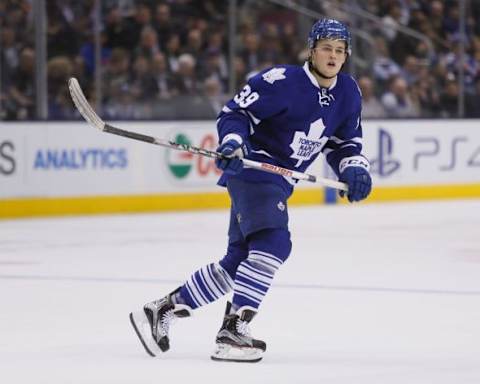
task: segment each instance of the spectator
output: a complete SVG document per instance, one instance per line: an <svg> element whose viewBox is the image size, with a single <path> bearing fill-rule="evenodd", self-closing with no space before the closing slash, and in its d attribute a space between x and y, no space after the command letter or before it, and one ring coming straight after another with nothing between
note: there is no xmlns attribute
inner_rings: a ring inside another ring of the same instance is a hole
<svg viewBox="0 0 480 384"><path fill-rule="evenodd" d="M150 62L146 56L138 56L135 60L133 64L133 70L132 77L130 83L130 92L135 102L145 103L150 102L153 98L155 94L156 90L154 78L150 69Z"/></svg>
<svg viewBox="0 0 480 384"><path fill-rule="evenodd" d="M454 76L451 73L440 96L440 116L446 118L452 118L458 116L458 107L459 91L458 84Z"/></svg>
<svg viewBox="0 0 480 384"><path fill-rule="evenodd" d="M429 5L429 22L435 34L442 40L446 40L447 37L445 29L443 27L445 16L444 11L445 11L443 2L438 0L432 0Z"/></svg>
<svg viewBox="0 0 480 384"><path fill-rule="evenodd" d="M467 117L476 118L480 118L480 96L479 98L480 92L480 77L478 77L475 82L475 92L466 96L466 115Z"/></svg>
<svg viewBox="0 0 480 384"><path fill-rule="evenodd" d="M176 32L170 35L166 44L166 48L165 53L167 60L169 71L173 73L178 71L178 59L181 53L181 48L180 37Z"/></svg>
<svg viewBox="0 0 480 384"><path fill-rule="evenodd" d="M47 64L48 84L48 94L49 102L54 102L57 97L57 95L67 90L67 84L68 80L71 76L73 71L73 65L71 61L68 57L64 56L58 56L49 60Z"/></svg>
<svg viewBox="0 0 480 384"><path fill-rule="evenodd" d="M0 52L0 61L1 75L0 80L2 83L3 87L8 86L12 76L16 70L19 64L20 58L20 47L16 39L16 34L14 29L10 27L6 27L0 31L0 47L2 48Z"/></svg>
<svg viewBox="0 0 480 384"><path fill-rule="evenodd" d="M78 52L79 44L79 36L75 31L72 26L65 18L56 2L47 2L48 25L47 26L47 49L48 57L51 58L62 55L73 56Z"/></svg>
<svg viewBox="0 0 480 384"><path fill-rule="evenodd" d="M125 49L119 48L114 48L112 52L110 59L108 62L103 74L103 94L105 101L109 102L122 88L125 93L126 92L130 82L129 67L129 62L130 58L128 53ZM125 101L129 97L125 97L121 100Z"/></svg>
<svg viewBox="0 0 480 384"><path fill-rule="evenodd" d="M25 48L20 52L19 64L12 77L12 81L8 89L8 92L6 104L7 113L6 114L8 119L20 120L33 119L35 116L35 77L34 73L35 63L35 54L32 48Z"/></svg>
<svg viewBox="0 0 480 384"><path fill-rule="evenodd" d="M227 63L225 59L221 54L221 52L213 50L214 51L208 51L204 57L202 64L202 68L200 68L202 79L213 77L217 79L221 86L221 91L226 91L227 84L228 80L228 68Z"/></svg>
<svg viewBox="0 0 480 384"><path fill-rule="evenodd" d="M362 95L362 117L367 119L370 118L386 118L387 116L384 106L380 102L376 97L374 93L374 83L371 78L367 76L363 76L358 79L358 84L360 88Z"/></svg>
<svg viewBox="0 0 480 384"><path fill-rule="evenodd" d="M418 101L421 117L430 118L435 117L440 109L440 105L438 85L433 75L430 73L429 68L425 67L418 72L418 78L411 88L413 97Z"/></svg>
<svg viewBox="0 0 480 384"><path fill-rule="evenodd" d="M122 88L122 104L139 97L146 100L151 93L153 99L160 99L166 104L177 93L198 94L207 89L199 84L213 84L212 77L220 82L222 94L229 88L228 42L225 37L227 3L210 0L198 2L190 0L102 0L103 13L102 48L102 103L112 109L113 97ZM375 51L366 54L359 60L349 62L358 72L368 74L377 96L387 93L386 100L393 99L389 80L399 76L407 82L409 96L421 117L457 116L455 94L459 92L451 83L451 76L458 80L459 69L460 16L458 2L446 0L364 0L362 4L363 8L383 19L382 26L355 20L357 28L374 37ZM233 63L236 80L235 89L241 89L246 77L278 62L295 63L306 61L301 20L282 10L275 4L250 0L239 5L238 23L240 28L235 46L237 50ZM0 0L0 94L4 118L35 118L34 73L26 75L31 84L21 78L20 61L21 52L28 56L34 44L32 0ZM95 46L93 36L93 1L47 0L48 24L48 60L67 57L89 98L95 94L88 91L94 87ZM480 8L474 1L467 5L467 54L465 58L465 96L469 103L468 113L472 114L472 100L480 96L477 82L480 75ZM433 42L433 54L426 42L394 30L395 25L405 25L427 36ZM63 110L63 92L53 92L49 83L50 95L49 102L61 105L50 114L63 118L69 113ZM191 75L180 75L191 70L179 69L179 56L188 53L195 63ZM330 4L321 6L326 13L340 11L344 20L350 16L340 5L349 5L348 1L343 0L334 7ZM375 95L367 96L370 91L364 90L366 101L364 116L382 115L368 104L375 103ZM141 92L147 73L139 75L146 63L153 86ZM355 50L370 52L362 46L363 37L359 37ZM115 116L134 117L134 113L119 111ZM367 89L371 84L360 84ZM152 114L147 110L141 113Z"/></svg>
<svg viewBox="0 0 480 384"><path fill-rule="evenodd" d="M128 20L122 17L121 12L119 8L115 6L109 10L108 10L105 22L105 34L106 38L105 45L110 48L123 48L129 50L133 49L135 47L136 41L135 43L132 27Z"/></svg>
<svg viewBox="0 0 480 384"><path fill-rule="evenodd" d="M141 31L139 44L135 50L135 56L144 56L150 59L157 53L160 52L158 42L157 33L154 28L147 24Z"/></svg>
<svg viewBox="0 0 480 384"><path fill-rule="evenodd" d="M21 48L25 46L32 46L34 42L32 27L31 9L31 5L28 0L18 0L14 1L6 1L6 6L4 10L4 14L0 15L0 23L3 24L0 29L3 29L3 26L11 28L15 31L16 41L17 44L21 45ZM1 2L5 4L5 0ZM1 22L3 18L3 23Z"/></svg>
<svg viewBox="0 0 480 384"><path fill-rule="evenodd" d="M225 52L224 35L222 31L218 30L214 30L209 33L207 37L206 48L207 51L216 51L224 53Z"/></svg>
<svg viewBox="0 0 480 384"><path fill-rule="evenodd" d="M260 49L259 42L259 38L257 34L252 32L247 32L243 37L243 48L241 49L240 56L243 60L246 65L248 71L256 70L261 62L263 58Z"/></svg>
<svg viewBox="0 0 480 384"><path fill-rule="evenodd" d="M158 99L165 100L170 99L172 95L172 81L170 73L169 74L165 56L163 53L159 52L152 57L152 69L153 81L155 89L154 97Z"/></svg>
<svg viewBox="0 0 480 384"><path fill-rule="evenodd" d="M91 34L86 34L85 41L81 46L79 50L79 54L83 60L85 64L86 73L90 77L94 76L96 62L95 53L96 48L95 45L94 36ZM106 35L102 32L100 36L101 42L101 62L102 64L106 63L111 54L111 48L105 44L106 40Z"/></svg>
<svg viewBox="0 0 480 384"><path fill-rule="evenodd" d="M84 60L83 57L79 56L75 56L72 61L72 66L73 64L72 71L72 76L78 79L79 83L85 86L86 84L91 82L92 78L92 77L88 75L86 68L86 65Z"/></svg>
<svg viewBox="0 0 480 384"><path fill-rule="evenodd" d="M413 85L416 81L418 78L418 74L419 64L417 58L413 55L407 55L400 74L404 79L409 87Z"/></svg>
<svg viewBox="0 0 480 384"><path fill-rule="evenodd" d="M179 56L178 61L178 71L174 74L173 79L173 87L175 90L176 94L185 95L194 95L198 94L199 89L195 70L196 62L195 58L191 54L186 53Z"/></svg>
<svg viewBox="0 0 480 384"><path fill-rule="evenodd" d="M380 87L383 88L390 79L394 76L398 76L401 70L399 65L391 59L386 41L383 37L379 36L375 38L375 46L377 50L376 55L373 66L373 75L375 80L379 82Z"/></svg>
<svg viewBox="0 0 480 384"><path fill-rule="evenodd" d="M383 26L382 31L383 36L390 42L394 40L397 35L397 27L401 25L402 15L402 10L399 4L395 2L391 2L387 14L382 18L382 22Z"/></svg>
<svg viewBox="0 0 480 384"><path fill-rule="evenodd" d="M445 32L447 39L458 35L460 28L460 12L458 4L452 3L446 9L446 13L443 19L443 24L442 28Z"/></svg>
<svg viewBox="0 0 480 384"><path fill-rule="evenodd" d="M479 63L472 54L472 49L468 49L464 56L464 82L466 89L468 93L474 92L475 85L474 84L475 80L480 74L480 65ZM461 62L460 55L460 46L458 38L452 38L452 50L440 58L440 61L445 67L448 72L451 73L457 77L459 73Z"/></svg>
<svg viewBox="0 0 480 384"><path fill-rule="evenodd" d="M202 57L202 65L199 69L202 73L202 78L208 77L214 72L219 78L223 85L223 90L227 91L226 87L228 82L229 71L228 65L228 61L224 44L224 37L222 31L214 31L208 35L206 45L205 53Z"/></svg>
<svg viewBox="0 0 480 384"><path fill-rule="evenodd" d="M403 33L397 33L393 41L390 42L390 47L391 57L395 62L400 64L404 64L405 58L409 53L413 53L417 49L418 41L419 40L415 39L408 35ZM412 10L410 17L410 21L408 27L414 29L419 29L423 25L427 24L428 20L426 16L419 7Z"/></svg>
<svg viewBox="0 0 480 384"><path fill-rule="evenodd" d="M190 29L187 36L187 41L185 46L183 50L184 53L189 53L195 57L199 57L202 55L202 51L204 47L203 37L200 29Z"/></svg>
<svg viewBox="0 0 480 384"><path fill-rule="evenodd" d="M180 27L173 21L174 19L171 14L170 5L163 3L159 3L156 7L154 19L154 26L156 30L160 45L161 50L166 51L166 43L169 39L172 34L178 33Z"/></svg>
<svg viewBox="0 0 480 384"><path fill-rule="evenodd" d="M222 91L222 85L219 80L215 77L210 77L205 80L203 85L204 87L203 92L206 99L210 108L210 117L215 119L222 109L226 101L226 97L224 97L224 93Z"/></svg>
<svg viewBox="0 0 480 384"><path fill-rule="evenodd" d="M240 90L244 85L247 80L247 70L246 65L242 58L238 56L234 58L234 67L236 84L235 85L235 90Z"/></svg>
<svg viewBox="0 0 480 384"><path fill-rule="evenodd" d="M381 99L381 102L387 111L388 117L402 118L413 117L419 117L419 110L409 91L406 81L402 77L396 76L391 79L388 91L384 93Z"/></svg>
<svg viewBox="0 0 480 384"><path fill-rule="evenodd" d="M296 57L298 52L299 52L304 48L302 44L300 44L298 37L297 39L298 33L295 24L292 22L288 22L283 25L283 30L282 37L280 42L282 45L282 51L284 52L285 60L293 65L297 63Z"/></svg>
<svg viewBox="0 0 480 384"><path fill-rule="evenodd" d="M152 18L151 9L145 4L140 2L136 5L134 18L131 29L132 38L135 43L137 43L140 41L142 32L146 26L151 26Z"/></svg>
<svg viewBox="0 0 480 384"><path fill-rule="evenodd" d="M276 24L271 23L267 23L264 27L264 31L262 35L262 41L260 47L262 61L268 61L274 63L285 62L282 52L282 45L278 28Z"/></svg>
<svg viewBox="0 0 480 384"><path fill-rule="evenodd" d="M119 86L108 100L105 106L104 111L106 118L116 120L128 120L141 117L139 113L138 107L134 102L134 98L130 91L130 87L128 83L124 83Z"/></svg>

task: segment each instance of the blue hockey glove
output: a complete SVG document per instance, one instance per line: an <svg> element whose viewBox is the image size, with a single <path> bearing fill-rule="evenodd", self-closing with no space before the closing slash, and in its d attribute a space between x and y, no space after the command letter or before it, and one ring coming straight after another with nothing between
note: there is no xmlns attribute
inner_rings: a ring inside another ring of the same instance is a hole
<svg viewBox="0 0 480 384"><path fill-rule="evenodd" d="M229 138L228 134L224 139L222 144L215 150L225 156L225 158L215 160L216 166L223 171L228 174L235 175L241 172L243 168L243 163L241 159L249 153L248 144L244 143L240 136L236 135L231 135L235 137Z"/></svg>
<svg viewBox="0 0 480 384"><path fill-rule="evenodd" d="M339 195L343 198L346 194L349 201L350 202L360 201L364 199L371 193L372 183L371 177L368 171L369 164L363 157L359 156L348 158L341 162L340 167L341 172L340 174L339 181L346 183L348 186L348 192L340 191Z"/></svg>

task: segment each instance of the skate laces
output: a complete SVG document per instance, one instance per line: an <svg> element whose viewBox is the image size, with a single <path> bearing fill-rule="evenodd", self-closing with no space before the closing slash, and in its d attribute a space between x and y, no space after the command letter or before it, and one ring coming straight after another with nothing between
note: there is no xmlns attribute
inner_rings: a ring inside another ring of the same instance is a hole
<svg viewBox="0 0 480 384"><path fill-rule="evenodd" d="M248 322L246 321L244 321L239 318L238 318L236 322L236 326L237 332L244 336L250 336L251 333Z"/></svg>
<svg viewBox="0 0 480 384"><path fill-rule="evenodd" d="M163 336L167 336L169 331L170 325L173 324L176 319L176 317L174 313L174 309L173 308L164 313L160 320L160 332Z"/></svg>

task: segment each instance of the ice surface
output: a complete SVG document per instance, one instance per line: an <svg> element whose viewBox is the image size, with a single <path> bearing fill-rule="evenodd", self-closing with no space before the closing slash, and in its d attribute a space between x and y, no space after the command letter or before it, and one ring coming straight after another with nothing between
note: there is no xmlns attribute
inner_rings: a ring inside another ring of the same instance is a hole
<svg viewBox="0 0 480 384"><path fill-rule="evenodd" d="M75 383L226 383L312 383L453 384L480 383L480 201L448 202L290 208L290 219L294 245L291 257L281 269L252 326L254 336L267 340L268 348L264 360L258 364L217 363L209 360L215 335L221 323L225 300L197 310L193 319L180 320L172 329L172 350L160 357L152 359L144 352L128 321L129 312L177 287L194 269L222 257L226 243L227 211L169 214L127 215L7 221L0 221L0 383L66 384Z"/></svg>

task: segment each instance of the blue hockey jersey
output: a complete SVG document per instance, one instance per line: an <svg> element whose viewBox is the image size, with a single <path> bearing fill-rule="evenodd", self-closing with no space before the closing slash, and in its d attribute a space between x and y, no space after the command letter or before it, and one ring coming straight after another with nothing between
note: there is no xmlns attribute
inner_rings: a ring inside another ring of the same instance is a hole
<svg viewBox="0 0 480 384"><path fill-rule="evenodd" d="M329 88L321 88L306 63L302 66L277 66L261 72L250 79L242 90L224 106L217 120L217 127L220 143L227 134L237 134L250 143L252 151L246 158L304 172L318 156L320 152L324 153L329 164L338 176L340 162L343 158L360 155L362 147L361 106L361 94L356 82L349 74L339 73L334 84ZM273 182L282 186L291 194L294 182L281 176L245 168L239 175L231 176L224 173L219 181L219 185L226 185L227 177L236 177L254 182L265 181Z"/></svg>

